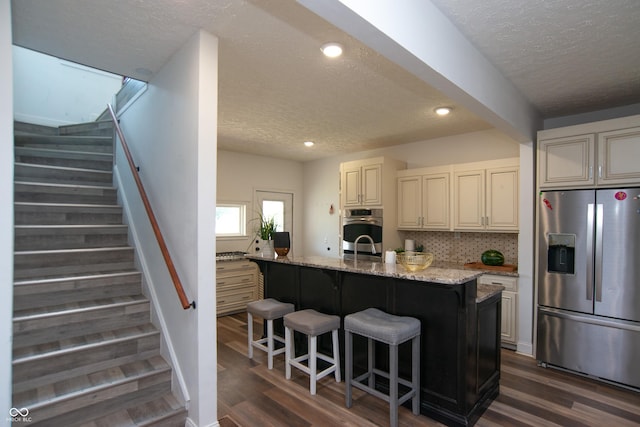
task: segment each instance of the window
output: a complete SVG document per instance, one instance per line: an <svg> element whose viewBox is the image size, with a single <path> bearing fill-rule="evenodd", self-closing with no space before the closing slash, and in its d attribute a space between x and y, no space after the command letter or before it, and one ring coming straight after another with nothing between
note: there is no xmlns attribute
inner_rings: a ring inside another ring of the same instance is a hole
<svg viewBox="0 0 640 427"><path fill-rule="evenodd" d="M215 227L216 237L246 237L246 204L240 203L219 203L216 207L216 220Z"/></svg>

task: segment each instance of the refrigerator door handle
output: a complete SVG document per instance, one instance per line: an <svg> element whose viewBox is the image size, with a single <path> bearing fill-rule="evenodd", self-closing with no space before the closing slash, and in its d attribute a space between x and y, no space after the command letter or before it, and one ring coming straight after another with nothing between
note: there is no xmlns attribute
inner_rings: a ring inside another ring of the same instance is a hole
<svg viewBox="0 0 640 427"><path fill-rule="evenodd" d="M595 297L597 302L602 302L602 288L603 246L602 237L603 239L603 215L604 209L603 204L596 204L595 227L596 238L595 257L595 269L594 273L595 281Z"/></svg>
<svg viewBox="0 0 640 427"><path fill-rule="evenodd" d="M586 298L589 302L593 300L593 294L594 284L593 280L594 274L594 235L593 237L594 229L594 213L595 207L593 203L589 203L587 208L586 253L587 257L586 266L587 270L586 279Z"/></svg>

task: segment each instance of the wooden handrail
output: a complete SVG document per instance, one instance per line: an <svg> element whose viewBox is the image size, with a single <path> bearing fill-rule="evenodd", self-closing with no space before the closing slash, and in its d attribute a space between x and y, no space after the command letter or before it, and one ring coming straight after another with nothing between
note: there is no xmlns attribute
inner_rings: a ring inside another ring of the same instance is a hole
<svg viewBox="0 0 640 427"><path fill-rule="evenodd" d="M189 302L177 272L174 265L162 234L139 175L137 166L136 167L129 149L119 124L118 120L111 104L107 104L113 122L118 136L120 140L141 197L157 241L173 282L175 288L183 308L183 309L196 308L195 301Z"/></svg>

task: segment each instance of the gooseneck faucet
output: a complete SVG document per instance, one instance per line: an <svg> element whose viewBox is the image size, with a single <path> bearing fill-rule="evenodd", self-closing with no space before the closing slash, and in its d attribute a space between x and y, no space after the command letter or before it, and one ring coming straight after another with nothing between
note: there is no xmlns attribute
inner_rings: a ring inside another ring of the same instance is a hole
<svg viewBox="0 0 640 427"><path fill-rule="evenodd" d="M358 244L359 240L363 238L367 239L370 241L371 245L371 253L376 255L375 244L371 236L367 235L360 235L355 239L354 246L354 262L357 262Z"/></svg>

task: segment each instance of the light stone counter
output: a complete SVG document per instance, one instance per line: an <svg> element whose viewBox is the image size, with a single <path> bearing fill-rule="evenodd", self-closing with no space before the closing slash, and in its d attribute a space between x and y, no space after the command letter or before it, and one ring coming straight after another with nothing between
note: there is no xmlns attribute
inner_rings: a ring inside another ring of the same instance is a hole
<svg viewBox="0 0 640 427"><path fill-rule="evenodd" d="M290 254L286 257L278 258L267 258L257 255L247 255L247 258L251 259L318 268L328 269L353 273L397 278L401 279L448 284L461 284L474 279L486 273L482 271L451 267L456 264L435 262L425 270L417 272L411 272L407 270L400 264L390 264L360 260L356 262L339 258L333 258L317 256L303 257L297 257Z"/></svg>

